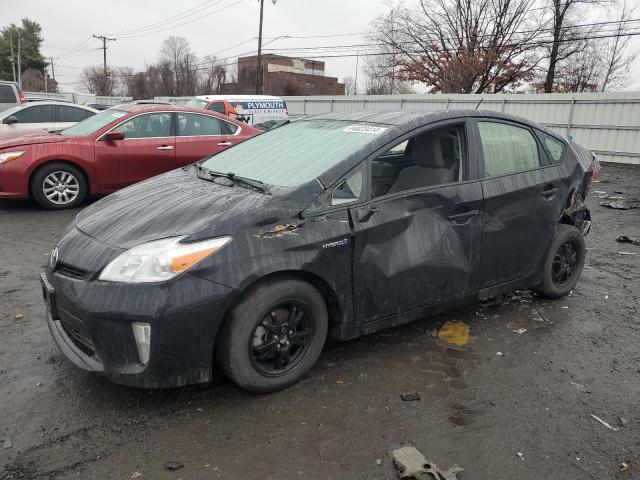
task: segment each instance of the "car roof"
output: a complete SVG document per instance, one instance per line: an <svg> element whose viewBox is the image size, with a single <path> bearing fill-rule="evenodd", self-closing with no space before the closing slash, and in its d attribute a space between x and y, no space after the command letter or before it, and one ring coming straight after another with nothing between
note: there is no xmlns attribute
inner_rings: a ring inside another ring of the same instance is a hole
<svg viewBox="0 0 640 480"><path fill-rule="evenodd" d="M140 104L128 103L113 106L111 108L132 113L140 113L158 111L182 111L202 114L203 112L214 113L200 108L181 106L170 104ZM229 118L225 118L226 121Z"/></svg>
<svg viewBox="0 0 640 480"><path fill-rule="evenodd" d="M274 100L283 101L283 99L279 97L275 96L263 95L202 95L194 97L200 100L212 101L219 100L226 100L230 101L237 100Z"/></svg>
<svg viewBox="0 0 640 480"><path fill-rule="evenodd" d="M29 107L47 105L73 106L93 111L97 111L92 108L85 105L72 103L67 101L49 100L43 100L41 101L37 101L27 102L18 106L24 108Z"/></svg>
<svg viewBox="0 0 640 480"><path fill-rule="evenodd" d="M300 121L319 120L327 120L370 123L375 123L408 130L430 123L451 119L469 117L485 117L514 121L536 128L556 137L560 136L544 126L531 121L525 118L499 112L483 110L448 110L416 111L409 110L389 111L371 111L335 112L310 115Z"/></svg>

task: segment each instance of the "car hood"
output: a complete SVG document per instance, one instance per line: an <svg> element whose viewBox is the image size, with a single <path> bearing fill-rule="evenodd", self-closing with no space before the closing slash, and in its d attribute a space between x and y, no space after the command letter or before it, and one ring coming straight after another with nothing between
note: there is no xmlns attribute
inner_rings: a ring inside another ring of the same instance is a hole
<svg viewBox="0 0 640 480"><path fill-rule="evenodd" d="M194 166L169 172L131 186L108 196L82 211L76 218L76 227L84 233L106 244L121 248L129 248L146 242L163 238L196 234L193 239L232 234L238 229L254 224L251 217L264 217L272 209L262 207L277 205L276 209L282 214L286 209L282 204L283 197L279 195L270 195L240 186L229 187L198 178Z"/></svg>
<svg viewBox="0 0 640 480"><path fill-rule="evenodd" d="M0 149L19 146L48 143L59 143L67 140L69 138L60 135L52 134L42 131L35 131L31 132L27 131L27 132L4 134L0 135Z"/></svg>

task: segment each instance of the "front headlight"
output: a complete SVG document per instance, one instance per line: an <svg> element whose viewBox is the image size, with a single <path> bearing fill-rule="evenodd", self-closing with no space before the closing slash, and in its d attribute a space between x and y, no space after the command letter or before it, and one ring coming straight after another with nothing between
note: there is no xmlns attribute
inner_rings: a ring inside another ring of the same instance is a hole
<svg viewBox="0 0 640 480"><path fill-rule="evenodd" d="M219 250L231 240L231 236L226 236L204 241L185 244L179 243L184 237L177 237L154 241L139 245L121 254L107 265L100 274L99 279L107 281L132 283L159 282L171 279L195 265L208 256Z"/></svg>
<svg viewBox="0 0 640 480"><path fill-rule="evenodd" d="M2 164L7 163L16 159L20 157L25 154L25 151L11 151L13 152L0 153L0 164Z"/></svg>

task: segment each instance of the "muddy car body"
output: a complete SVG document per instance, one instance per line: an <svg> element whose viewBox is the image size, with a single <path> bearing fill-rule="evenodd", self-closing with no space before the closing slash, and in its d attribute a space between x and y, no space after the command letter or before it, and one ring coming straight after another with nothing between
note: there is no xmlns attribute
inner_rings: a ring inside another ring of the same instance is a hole
<svg viewBox="0 0 640 480"><path fill-rule="evenodd" d="M81 212L54 250L41 279L48 310L48 323L56 343L73 363L87 370L103 373L115 382L144 387L166 387L209 381L215 358L230 377L243 388L260 392L276 390L297 381L317 360L327 334L342 341L519 288L536 286L550 297L564 295L577 281L584 258L583 236L591 221L583 203L589 184L599 167L593 154L526 120L494 113L471 111L427 112L337 113L306 118L256 137L196 165L178 169L117 192Z"/></svg>

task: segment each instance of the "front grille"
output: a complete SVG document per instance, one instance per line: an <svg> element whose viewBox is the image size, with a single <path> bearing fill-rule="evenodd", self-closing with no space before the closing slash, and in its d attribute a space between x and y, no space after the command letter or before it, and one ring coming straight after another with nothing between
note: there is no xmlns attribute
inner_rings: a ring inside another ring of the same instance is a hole
<svg viewBox="0 0 640 480"><path fill-rule="evenodd" d="M56 266L55 273L71 278L80 280L84 279L87 274L87 271L62 263L60 263Z"/></svg>
<svg viewBox="0 0 640 480"><path fill-rule="evenodd" d="M71 326L63 321L61 321L62 328L68 336L73 342L82 352L91 357L96 357L96 352L95 347L93 343L90 338L86 336L81 332L77 329Z"/></svg>

